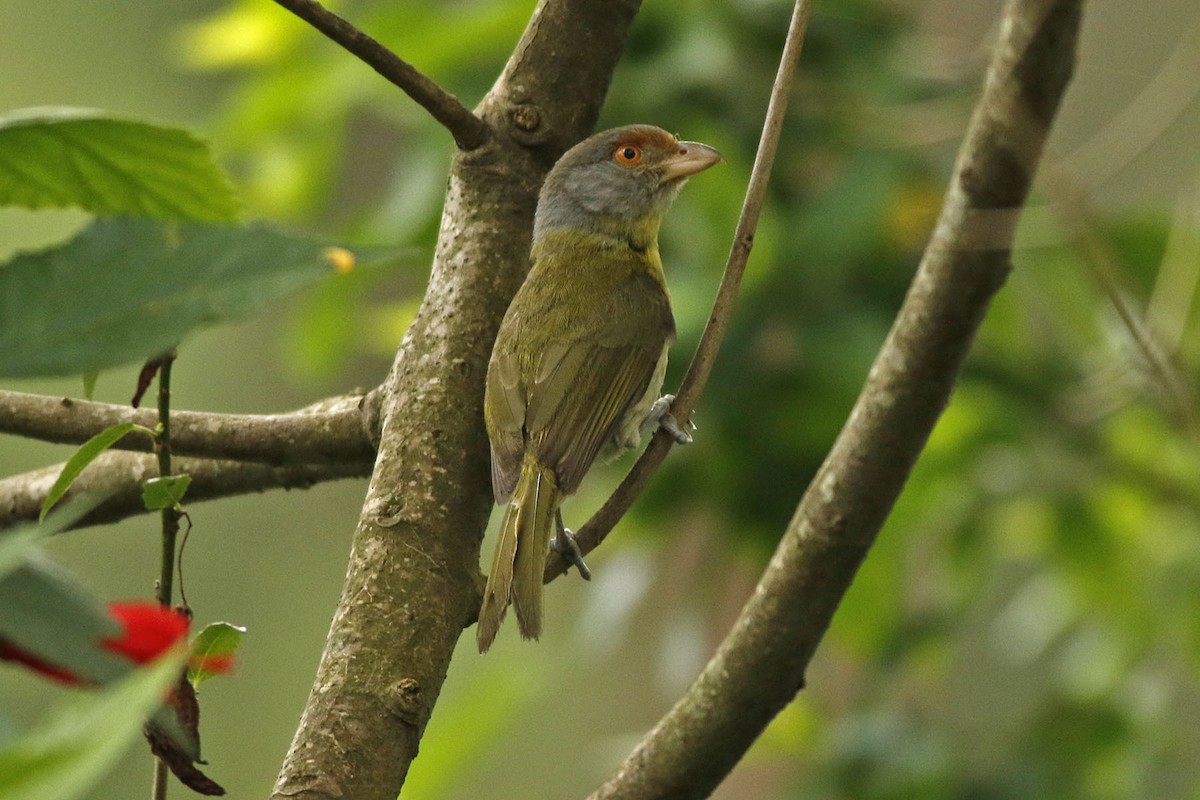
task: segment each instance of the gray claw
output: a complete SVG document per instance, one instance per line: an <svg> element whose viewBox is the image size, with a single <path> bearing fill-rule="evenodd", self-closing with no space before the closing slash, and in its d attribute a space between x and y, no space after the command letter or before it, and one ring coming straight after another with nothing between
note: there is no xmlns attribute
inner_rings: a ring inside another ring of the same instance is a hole
<svg viewBox="0 0 1200 800"><path fill-rule="evenodd" d="M552 548L558 552L562 557L576 567L581 577L586 581L591 581L591 573L583 559L581 550L573 533L560 524L558 532L551 542Z"/></svg>
<svg viewBox="0 0 1200 800"><path fill-rule="evenodd" d="M653 403L647 416L647 422L656 423L670 435L677 444L691 444L693 440L692 436L680 426L678 422L669 411L675 399L675 394L665 394ZM696 429L696 425L689 420L688 427L692 430Z"/></svg>
<svg viewBox="0 0 1200 800"><path fill-rule="evenodd" d="M677 444L684 445L693 443L693 438L691 434L681 428L674 416L669 413L664 413L659 421L660 427L667 431L672 437ZM695 429L694 424L691 428Z"/></svg>

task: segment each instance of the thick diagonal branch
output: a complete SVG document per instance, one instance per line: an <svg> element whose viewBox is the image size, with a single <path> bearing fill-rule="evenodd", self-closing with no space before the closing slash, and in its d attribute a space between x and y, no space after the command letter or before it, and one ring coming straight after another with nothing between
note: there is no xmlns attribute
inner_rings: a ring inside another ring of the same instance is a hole
<svg viewBox="0 0 1200 800"><path fill-rule="evenodd" d="M1082 0L1014 0L1008 4L983 93L962 146L939 222L897 319L871 369L862 393L827 459L808 488L776 552L735 626L694 684L591 800L707 797L776 714L803 685L806 666L889 511L948 399L961 365L990 300L1008 275L1013 231L1052 122L1073 67Z"/></svg>

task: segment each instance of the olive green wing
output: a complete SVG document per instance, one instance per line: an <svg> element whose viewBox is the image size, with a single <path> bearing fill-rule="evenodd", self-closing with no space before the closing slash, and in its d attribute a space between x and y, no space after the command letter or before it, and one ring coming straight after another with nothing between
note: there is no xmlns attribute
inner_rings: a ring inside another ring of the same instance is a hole
<svg viewBox="0 0 1200 800"><path fill-rule="evenodd" d="M665 343L662 337L654 337L643 345L626 344L602 345L580 339L549 344L530 369L532 380L523 381L517 354L497 349L490 362L486 385L485 414L490 439L493 492L498 504L508 501L519 479L526 441L540 462L554 471L560 489L568 494L573 492L605 443L612 438L624 415L644 396Z"/></svg>
<svg viewBox="0 0 1200 800"><path fill-rule="evenodd" d="M621 269L622 263L574 276L576 281L594 279L598 285L570 287L572 292L591 290L606 301L583 305L563 301L560 287L537 280L537 270L547 264L538 262L513 304L539 310L538 327L522 329L511 320L512 307L502 324L491 359L486 383L485 413L491 445L493 489L497 502L506 502L517 484L525 451L530 450L542 464L554 471L561 492L572 494L605 443L611 439L624 418L646 394L667 344L674 336L674 324L664 287L647 271Z"/></svg>
<svg viewBox="0 0 1200 800"><path fill-rule="evenodd" d="M529 387L526 420L529 443L541 462L554 470L560 490L565 494L573 494L605 443L612 439L623 420L646 394L667 340L665 331L648 331L649 336L619 344L598 344L577 340L565 346L553 364L547 362L538 379Z"/></svg>
<svg viewBox="0 0 1200 800"><path fill-rule="evenodd" d="M497 347L493 352L489 365L485 387L485 419L491 447L492 490L497 504L508 502L519 479L524 450L524 435L526 411L525 400L525 387L520 375L520 366L514 352Z"/></svg>

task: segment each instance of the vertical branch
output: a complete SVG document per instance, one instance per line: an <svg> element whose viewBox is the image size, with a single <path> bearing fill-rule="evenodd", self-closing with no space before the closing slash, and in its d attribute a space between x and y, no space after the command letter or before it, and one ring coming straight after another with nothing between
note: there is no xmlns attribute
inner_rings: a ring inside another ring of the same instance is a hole
<svg viewBox="0 0 1200 800"><path fill-rule="evenodd" d="M159 418L156 447L159 476L166 477L172 474L172 458L170 434L170 393L171 371L177 353L173 350L159 357L157 408ZM156 584L156 598L161 605L168 606L172 605L176 543L179 527L179 511L172 505L161 510L161 551L160 574ZM167 796L169 771L167 765L161 758L155 758L152 800L165 800Z"/></svg>
<svg viewBox="0 0 1200 800"><path fill-rule="evenodd" d="M159 421L158 425L156 453L160 478L172 475L172 457L170 433L170 391L171 369L177 353L171 351L160 358L157 403ZM179 511L172 506L161 510L161 557L160 576L156 584L156 598L160 604L167 606L172 604L176 542L179 529Z"/></svg>

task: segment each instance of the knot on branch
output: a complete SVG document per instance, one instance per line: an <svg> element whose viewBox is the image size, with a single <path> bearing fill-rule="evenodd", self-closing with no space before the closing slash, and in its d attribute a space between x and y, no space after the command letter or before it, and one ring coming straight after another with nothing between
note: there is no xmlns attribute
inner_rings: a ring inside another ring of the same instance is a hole
<svg viewBox="0 0 1200 800"><path fill-rule="evenodd" d="M405 724L419 726L424 710L424 704L422 698L422 688L416 679L409 677L404 677L395 682L388 687L384 698L385 708Z"/></svg>
<svg viewBox="0 0 1200 800"><path fill-rule="evenodd" d="M511 112L510 117L515 127L520 131L531 133L538 130L541 126L542 122L542 118L539 109L534 104L517 104Z"/></svg>

